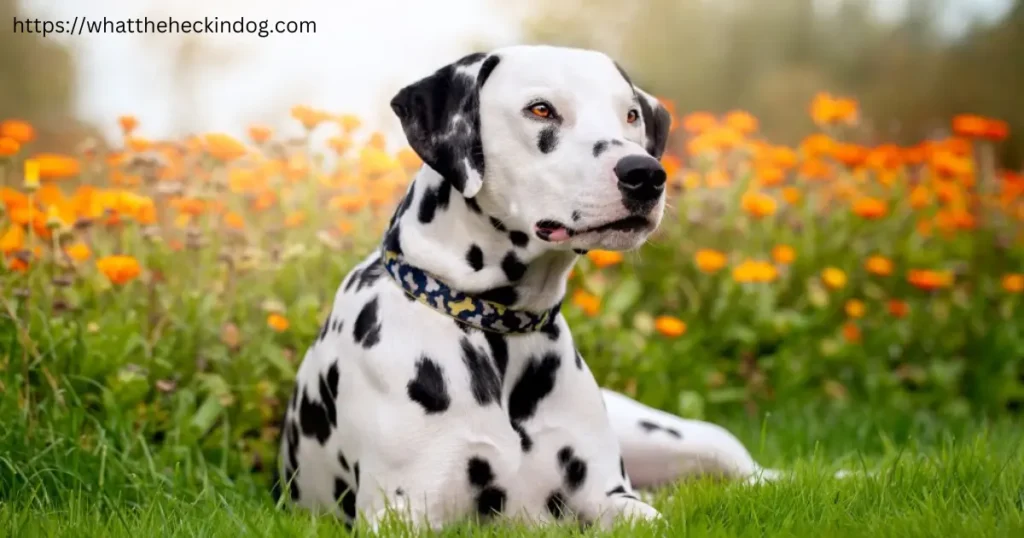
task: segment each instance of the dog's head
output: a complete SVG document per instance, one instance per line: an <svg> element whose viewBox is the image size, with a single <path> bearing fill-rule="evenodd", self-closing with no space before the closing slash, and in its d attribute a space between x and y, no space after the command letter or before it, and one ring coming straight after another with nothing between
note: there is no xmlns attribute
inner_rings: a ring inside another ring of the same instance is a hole
<svg viewBox="0 0 1024 538"><path fill-rule="evenodd" d="M532 230L534 236L556 249L630 249L641 245L659 223L664 209L665 172L659 162L667 141L670 116L657 100L634 85L624 71L609 56L593 51L545 46L518 46L469 55L400 90L391 103L410 144L425 163L448 180L464 197L471 198L490 215L517 228Z"/></svg>

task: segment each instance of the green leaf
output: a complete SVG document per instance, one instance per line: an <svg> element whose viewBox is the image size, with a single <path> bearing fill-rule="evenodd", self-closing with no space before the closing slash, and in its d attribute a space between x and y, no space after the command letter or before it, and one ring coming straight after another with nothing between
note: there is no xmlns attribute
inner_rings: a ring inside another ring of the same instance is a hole
<svg viewBox="0 0 1024 538"><path fill-rule="evenodd" d="M627 277L617 287L613 289L605 304L605 313L620 316L637 302L641 295L642 289L639 281L633 277Z"/></svg>
<svg viewBox="0 0 1024 538"><path fill-rule="evenodd" d="M207 397L196 413L193 417L191 423L201 434L208 432L213 426L224 410L224 408L220 401L220 396L212 395Z"/></svg>

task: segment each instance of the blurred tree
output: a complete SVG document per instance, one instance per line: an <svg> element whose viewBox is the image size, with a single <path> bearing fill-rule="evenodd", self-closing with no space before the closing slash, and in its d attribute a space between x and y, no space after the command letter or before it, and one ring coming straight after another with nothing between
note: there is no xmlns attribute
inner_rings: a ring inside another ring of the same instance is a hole
<svg viewBox="0 0 1024 538"><path fill-rule="evenodd" d="M1024 112L1019 96L1024 94L1024 0L1018 0L1010 14L994 25L977 25L958 39L941 32L938 18L948 0L908 0L904 17L889 23L878 17L871 0L837 0L827 3L814 0L635 0L630 4L608 0L498 1L498 5L523 16L526 41L593 48L613 55L637 82L656 94L676 100L680 112L703 110L721 113L739 107L760 116L766 136L793 143L812 129L806 108L816 91L827 91L859 98L866 127L863 142L895 141L908 144L947 129L952 115L969 111L1008 120L1017 135L1004 154L1019 166L1024 144Z"/></svg>
<svg viewBox="0 0 1024 538"><path fill-rule="evenodd" d="M35 148L61 147L68 143L68 129L74 92L75 74L73 59L67 50L51 37L44 38L40 34L14 33L13 22L15 15L21 16L18 0L0 0L0 87L0 118L20 118L31 122L37 127L38 141Z"/></svg>

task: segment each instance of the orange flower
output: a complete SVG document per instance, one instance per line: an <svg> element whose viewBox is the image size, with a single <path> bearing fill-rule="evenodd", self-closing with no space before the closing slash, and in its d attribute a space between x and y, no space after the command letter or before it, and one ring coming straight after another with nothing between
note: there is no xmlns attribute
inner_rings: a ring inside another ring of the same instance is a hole
<svg viewBox="0 0 1024 538"><path fill-rule="evenodd" d="M77 262L84 262L91 257L91 251L85 243L81 242L76 242L76 243L65 248L65 253L73 260Z"/></svg>
<svg viewBox="0 0 1024 538"><path fill-rule="evenodd" d="M280 314L276 313L271 313L267 319L267 325L275 331L280 333L285 331L289 328L290 324L287 318Z"/></svg>
<svg viewBox="0 0 1024 538"><path fill-rule="evenodd" d="M904 301L896 299L890 299L887 304L887 308L890 314L895 317L900 318L906 317L908 315L910 308L908 304Z"/></svg>
<svg viewBox="0 0 1024 538"><path fill-rule="evenodd" d="M224 222L227 227L236 230L240 230L244 229L245 225L244 218L239 214L235 212L228 212L224 217Z"/></svg>
<svg viewBox="0 0 1024 538"><path fill-rule="evenodd" d="M135 130L139 123L136 117L132 115L123 115L118 118L118 122L121 128L124 135L127 136L131 134Z"/></svg>
<svg viewBox="0 0 1024 538"><path fill-rule="evenodd" d="M674 338L684 335L687 329L687 326L685 322L675 317L662 315L656 318L654 325L656 330L661 334L668 337Z"/></svg>
<svg viewBox="0 0 1024 538"><path fill-rule="evenodd" d="M679 158L675 156L666 154L661 160L661 164L665 170L669 182L672 182L682 167L682 164Z"/></svg>
<svg viewBox="0 0 1024 538"><path fill-rule="evenodd" d="M245 155L247 151L244 145L236 139L226 134L218 133L206 134L203 140L205 151L211 156L221 161L228 162L232 161Z"/></svg>
<svg viewBox="0 0 1024 538"><path fill-rule="evenodd" d="M32 159L38 166L39 179L50 180L55 180L64 179L76 176L80 173L80 165L78 160L72 157L64 155L46 153L37 155Z"/></svg>
<svg viewBox="0 0 1024 538"><path fill-rule="evenodd" d="M953 131L959 136L970 138L986 139L994 141L1001 141L1008 137L1009 133L1009 128L1006 122L976 115L963 114L954 117L953 122Z"/></svg>
<svg viewBox="0 0 1024 538"><path fill-rule="evenodd" d="M879 276L890 276L893 271L893 265L892 261L885 257L876 255L868 258L865 263L865 268L870 273Z"/></svg>
<svg viewBox="0 0 1024 538"><path fill-rule="evenodd" d="M921 209L931 204L931 195L928 189L922 185L917 185L912 190L910 194L910 203L912 208L917 209Z"/></svg>
<svg viewBox="0 0 1024 538"><path fill-rule="evenodd" d="M769 165L770 166L758 166L755 172L757 184L762 187L772 187L780 185L786 180L785 172L781 168Z"/></svg>
<svg viewBox="0 0 1024 538"><path fill-rule="evenodd" d="M329 207L342 210L348 212L358 212L367 206L368 201L364 196L350 195L340 195L332 197L328 202Z"/></svg>
<svg viewBox="0 0 1024 538"><path fill-rule="evenodd" d="M847 282L847 276L845 272L840 269L833 267L828 267L822 271L822 280L830 289L837 290L843 288Z"/></svg>
<svg viewBox="0 0 1024 538"><path fill-rule="evenodd" d="M846 98L833 98L830 94L822 92L816 95L811 104L810 113L813 121L819 125L832 125L840 123L845 123L849 124L853 123L857 120L858 112L858 105L856 101Z"/></svg>
<svg viewBox="0 0 1024 538"><path fill-rule="evenodd" d="M785 201L790 205L796 205L801 201L802 197L802 192L798 188L794 187L786 187L782 189L782 196Z"/></svg>
<svg viewBox="0 0 1024 538"><path fill-rule="evenodd" d="M705 112L695 112L685 116L682 122L684 130L692 134L702 134L718 126L718 122L716 118L713 114Z"/></svg>
<svg viewBox="0 0 1024 538"><path fill-rule="evenodd" d="M125 284L138 277L141 272L141 267L138 261L134 257L121 255L106 256L96 261L97 268L113 283L119 285Z"/></svg>
<svg viewBox="0 0 1024 538"><path fill-rule="evenodd" d="M741 205L744 211L756 218L763 218L774 214L777 209L777 203L774 198L767 194L756 191L749 191L742 196Z"/></svg>
<svg viewBox="0 0 1024 538"><path fill-rule="evenodd" d="M327 142L329 147L338 155L342 155L348 151L352 146L352 141L350 137L346 136L333 136Z"/></svg>
<svg viewBox="0 0 1024 538"><path fill-rule="evenodd" d="M7 137L0 137L0 158L13 156L13 155L17 154L20 149L20 143L15 139Z"/></svg>
<svg viewBox="0 0 1024 538"><path fill-rule="evenodd" d="M0 238L0 254L8 255L23 248L25 244L25 231L19 224L12 224Z"/></svg>
<svg viewBox="0 0 1024 538"><path fill-rule="evenodd" d="M152 148L153 144L150 140L142 137L132 136L127 136L125 139L125 145L131 152L138 153L145 152Z"/></svg>
<svg viewBox="0 0 1024 538"><path fill-rule="evenodd" d="M774 265L768 262L760 260L745 260L736 266L733 270L732 276L735 281L741 283L769 283L775 280L778 275L778 271Z"/></svg>
<svg viewBox="0 0 1024 538"><path fill-rule="evenodd" d="M614 265L620 263L623 259L623 252L602 250L593 250L587 253L587 256L597 267L602 268Z"/></svg>
<svg viewBox="0 0 1024 538"><path fill-rule="evenodd" d="M854 214L862 218L872 220L883 218L887 213L887 203L883 200L868 197L864 197L854 202L852 210Z"/></svg>
<svg viewBox="0 0 1024 538"><path fill-rule="evenodd" d="M697 266L702 272L710 274L717 272L726 266L727 262L727 258L725 254L719 251L710 249L700 249L695 254L695 262Z"/></svg>
<svg viewBox="0 0 1024 538"><path fill-rule="evenodd" d="M732 111L727 114L724 119L726 125L739 132L745 135L751 134L757 131L759 126L759 122L754 116L747 112L743 111Z"/></svg>
<svg viewBox="0 0 1024 538"><path fill-rule="evenodd" d="M843 324L842 333L845 340L850 343L859 343L862 338L861 330L854 322L847 322Z"/></svg>
<svg viewBox="0 0 1024 538"><path fill-rule="evenodd" d="M600 298L581 289L577 289L573 295L573 303L583 311L588 316L593 317L599 312L600 306Z"/></svg>
<svg viewBox="0 0 1024 538"><path fill-rule="evenodd" d="M416 152L410 148L406 147L401 149L397 152L397 160L405 170L411 171L417 169L422 165L422 161Z"/></svg>
<svg viewBox="0 0 1024 538"><path fill-rule="evenodd" d="M953 282L953 276L951 272L947 271L921 270L909 270L907 279L910 284L922 290L929 291L933 291L951 286Z"/></svg>
<svg viewBox="0 0 1024 538"><path fill-rule="evenodd" d="M861 166L866 163L870 154L869 150L865 147L853 144L839 144L834 147L833 156L836 160L850 168L855 168Z"/></svg>
<svg viewBox="0 0 1024 538"><path fill-rule="evenodd" d="M857 319L862 318L867 310L863 301L856 299L849 299L846 303L844 308L846 313L850 318Z"/></svg>
<svg viewBox="0 0 1024 538"><path fill-rule="evenodd" d="M1001 282L1002 288L1009 293L1020 293L1024 292L1024 274L1016 273L1003 275Z"/></svg>
<svg viewBox="0 0 1024 538"><path fill-rule="evenodd" d="M271 128L263 125L253 125L249 127L248 132L250 139L257 144L261 144L269 140L272 136L273 132Z"/></svg>
<svg viewBox="0 0 1024 538"><path fill-rule="evenodd" d="M324 112L302 105L298 105L291 109L291 113L292 117L299 121L308 131L312 131L320 124L325 121L330 119L330 115Z"/></svg>
<svg viewBox="0 0 1024 538"><path fill-rule="evenodd" d="M786 245L776 245L772 251L772 256L776 263L784 265L792 264L795 259L796 255L795 249L793 247Z"/></svg>
<svg viewBox="0 0 1024 538"><path fill-rule="evenodd" d="M338 117L338 122L344 132L350 134L359 128L362 124L362 122L358 116L351 114L345 114Z"/></svg>
<svg viewBox="0 0 1024 538"><path fill-rule="evenodd" d="M0 122L0 137L4 137L12 139L22 145L32 142L35 138L35 131L31 124L25 121L12 119Z"/></svg>
<svg viewBox="0 0 1024 538"><path fill-rule="evenodd" d="M305 222L306 218L306 214L301 211L293 212L286 216L284 223L285 227L290 228L295 228L301 226Z"/></svg>

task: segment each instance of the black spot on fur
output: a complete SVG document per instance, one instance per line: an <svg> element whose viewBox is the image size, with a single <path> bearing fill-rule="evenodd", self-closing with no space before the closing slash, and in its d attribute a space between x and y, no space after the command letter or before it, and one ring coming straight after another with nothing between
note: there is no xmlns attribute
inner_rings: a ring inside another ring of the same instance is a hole
<svg viewBox="0 0 1024 538"><path fill-rule="evenodd" d="M290 500L295 501L299 501L301 493L298 484L298 480L297 471L292 468L285 468L285 479L288 483Z"/></svg>
<svg viewBox="0 0 1024 538"><path fill-rule="evenodd" d="M660 159L665 150L671 121L671 117L667 110L660 105L654 110L646 98L639 96L637 100L640 106L645 128L646 142L646 149L649 154L658 159Z"/></svg>
<svg viewBox="0 0 1024 538"><path fill-rule="evenodd" d="M439 204L438 197L438 190L432 187L424 188L419 207L418 219L422 224L427 224L433 221Z"/></svg>
<svg viewBox="0 0 1024 538"><path fill-rule="evenodd" d="M600 156L608 147L608 142L603 140L602 140L595 143L593 147L593 156L596 158Z"/></svg>
<svg viewBox="0 0 1024 538"><path fill-rule="evenodd" d="M484 266L483 252L479 246L475 244L473 244L468 251L466 255L466 259L471 268L475 271L480 271Z"/></svg>
<svg viewBox="0 0 1024 538"><path fill-rule="evenodd" d="M506 233L507 229L504 224L498 219L494 217L490 217L489 220L491 224L497 231Z"/></svg>
<svg viewBox="0 0 1024 538"><path fill-rule="evenodd" d="M521 448L523 452L530 452L534 443L520 423L512 423L512 427L517 433L520 437L521 443Z"/></svg>
<svg viewBox="0 0 1024 538"><path fill-rule="evenodd" d="M328 420L331 426L337 426L337 421L336 400L339 378L338 364L335 361L328 370L326 376L322 375L319 378L319 392L321 404L324 408Z"/></svg>
<svg viewBox="0 0 1024 538"><path fill-rule="evenodd" d="M606 496L610 497L616 495L625 495L628 493L623 485L619 485L606 493Z"/></svg>
<svg viewBox="0 0 1024 538"><path fill-rule="evenodd" d="M560 466L563 468L565 484L568 490L573 492L578 490L582 485L586 478L587 472L587 466L585 462L576 456L572 448L567 446L559 451L557 455Z"/></svg>
<svg viewBox="0 0 1024 538"><path fill-rule="evenodd" d="M573 252L579 255L585 255L590 251L583 249L573 249Z"/></svg>
<svg viewBox="0 0 1024 538"><path fill-rule="evenodd" d="M511 391L509 399L509 419L514 423L523 421L533 416L539 403L553 390L558 369L560 365L560 357L554 353L548 353L542 359L532 358Z"/></svg>
<svg viewBox="0 0 1024 538"><path fill-rule="evenodd" d="M353 276L349 284L353 282L357 282L355 290L357 292L372 285L384 274L385 270L382 258L378 255L372 262L364 267L358 274Z"/></svg>
<svg viewBox="0 0 1024 538"><path fill-rule="evenodd" d="M485 334L485 338L490 348L492 360L497 368L500 380L504 380L505 375L509 359L509 353L507 341L501 334L487 331Z"/></svg>
<svg viewBox="0 0 1024 538"><path fill-rule="evenodd" d="M473 198L464 198L467 207L473 212L478 214L482 214L482 210L479 205L477 201Z"/></svg>
<svg viewBox="0 0 1024 538"><path fill-rule="evenodd" d="M332 319L330 314L323 324L320 334L318 336L317 341L323 341L332 323Z"/></svg>
<svg viewBox="0 0 1024 538"><path fill-rule="evenodd" d="M304 389L300 404L299 413L300 424L303 436L316 438L320 445L325 444L331 433L331 425L328 418L328 412L326 407L320 403L310 400L306 390Z"/></svg>
<svg viewBox="0 0 1024 538"><path fill-rule="evenodd" d="M339 477L336 477L334 483L334 496L337 504L339 503L345 516L351 519L355 519L356 515L356 505L355 507L356 496L349 484Z"/></svg>
<svg viewBox="0 0 1024 538"><path fill-rule="evenodd" d="M515 282L521 279L526 272L527 266L521 262L515 252L509 251L503 259L501 265L503 271L507 279L511 282Z"/></svg>
<svg viewBox="0 0 1024 538"><path fill-rule="evenodd" d="M671 436L678 439L682 439L682 434L678 431L672 428L665 428L665 432Z"/></svg>
<svg viewBox="0 0 1024 538"><path fill-rule="evenodd" d="M437 209L447 209L449 205L452 188L451 182L444 178L437 188Z"/></svg>
<svg viewBox="0 0 1024 538"><path fill-rule="evenodd" d="M375 295L371 300L366 303L361 310L356 319L353 330L353 337L356 343L361 344L364 349L369 349L375 346L380 340L381 325L378 320L378 299Z"/></svg>
<svg viewBox="0 0 1024 538"><path fill-rule="evenodd" d="M295 407L297 400L298 387L297 386L292 390L287 409L295 409Z"/></svg>
<svg viewBox="0 0 1024 538"><path fill-rule="evenodd" d="M661 426L646 420L640 420L639 425L645 432L650 433L661 429Z"/></svg>
<svg viewBox="0 0 1024 538"><path fill-rule="evenodd" d="M395 252L399 255L403 255L403 251L401 247L400 234L400 224L396 224L385 234L384 246L387 250Z"/></svg>
<svg viewBox="0 0 1024 538"><path fill-rule="evenodd" d="M620 459L620 471L621 477L625 480L627 479L627 475L625 467L624 460L621 456Z"/></svg>
<svg viewBox="0 0 1024 538"><path fill-rule="evenodd" d="M293 421L287 421L286 428L286 434L288 466L294 469L298 469L298 457L299 433L297 424Z"/></svg>
<svg viewBox="0 0 1024 538"><path fill-rule="evenodd" d="M477 511L480 516L489 516L502 513L504 510L507 495L503 489L493 486L489 486L480 491L476 499Z"/></svg>
<svg viewBox="0 0 1024 538"><path fill-rule="evenodd" d="M557 323L552 322L545 325L541 330L553 342L557 342L560 336L560 329Z"/></svg>
<svg viewBox="0 0 1024 538"><path fill-rule="evenodd" d="M357 279L358 275L361 271L361 269L355 268L348 277L346 283L345 281L344 290L346 293L349 292Z"/></svg>
<svg viewBox="0 0 1024 538"><path fill-rule="evenodd" d="M623 142L620 140L616 139L612 139L611 141L610 139L610 144L616 146L623 146Z"/></svg>
<svg viewBox="0 0 1024 538"><path fill-rule="evenodd" d="M571 217L574 222L578 222L582 217L582 213L578 210L574 210L571 215Z"/></svg>
<svg viewBox="0 0 1024 538"><path fill-rule="evenodd" d="M407 384L407 393L410 399L421 405L427 414L434 414L446 411L450 405L451 401L441 367L428 357L422 356L416 364L416 377Z"/></svg>
<svg viewBox="0 0 1024 538"><path fill-rule="evenodd" d="M509 237L514 246L521 247L525 247L529 242L529 237L526 233L519 231L509 231Z"/></svg>
<svg viewBox="0 0 1024 538"><path fill-rule="evenodd" d="M355 462L353 466L353 471L354 471L353 475L355 480L355 484L357 488L358 488L360 481L360 467L358 462Z"/></svg>
<svg viewBox="0 0 1024 538"><path fill-rule="evenodd" d="M513 286L501 286L503 287L493 288L480 293L478 297L483 300L506 306L510 306L514 304L518 301L518 293Z"/></svg>
<svg viewBox="0 0 1024 538"><path fill-rule="evenodd" d="M455 65L462 67L466 66L471 65L483 59L487 54L482 52L478 52L476 53L472 53L465 56L458 60Z"/></svg>
<svg viewBox="0 0 1024 538"><path fill-rule="evenodd" d="M453 317L453 320L458 328L465 334L469 335L476 329L468 324L461 321Z"/></svg>
<svg viewBox="0 0 1024 538"><path fill-rule="evenodd" d="M561 493L556 491L549 496L546 502L546 506L549 513L556 519L563 519L566 512L566 503L564 498Z"/></svg>
<svg viewBox="0 0 1024 538"><path fill-rule="evenodd" d="M577 348L577 350L575 350L575 364L577 368L578 369L582 370L583 368L583 359L580 353Z"/></svg>
<svg viewBox="0 0 1024 538"><path fill-rule="evenodd" d="M342 452L340 450L338 456L338 460L340 465L345 472L350 472L351 469L349 463Z"/></svg>
<svg viewBox="0 0 1024 538"><path fill-rule="evenodd" d="M500 401L501 391L501 384L498 375L486 354L474 347L468 339L462 338L461 343L463 361L470 373L471 387L475 401L481 405L486 405Z"/></svg>
<svg viewBox="0 0 1024 538"><path fill-rule="evenodd" d="M477 77L477 83L479 87L483 86L495 68L496 68L500 61L500 57L493 55L486 59L480 68Z"/></svg>
<svg viewBox="0 0 1024 538"><path fill-rule="evenodd" d="M490 465L488 462L478 457L473 457L468 461L467 470L468 479L471 485L480 488L490 485L494 479L494 475Z"/></svg>
<svg viewBox="0 0 1024 538"><path fill-rule="evenodd" d="M617 63L619 62L614 62L616 68L620 74L631 88L632 90L633 84L629 76L623 68Z"/></svg>
<svg viewBox="0 0 1024 538"><path fill-rule="evenodd" d="M547 126L538 135L537 147L542 153L547 154L553 151L557 146L558 140L556 127L552 126Z"/></svg>
<svg viewBox="0 0 1024 538"><path fill-rule="evenodd" d="M411 206L414 198L414 191L409 190L403 198L400 204L393 215L389 223L388 228L392 228L399 219L401 219Z"/></svg>

